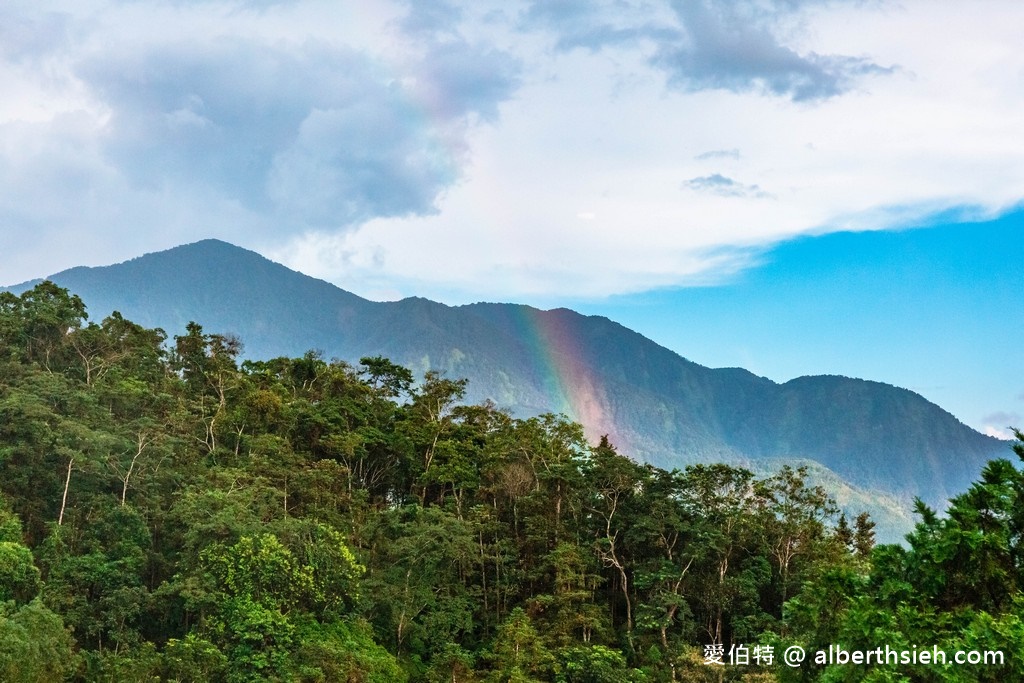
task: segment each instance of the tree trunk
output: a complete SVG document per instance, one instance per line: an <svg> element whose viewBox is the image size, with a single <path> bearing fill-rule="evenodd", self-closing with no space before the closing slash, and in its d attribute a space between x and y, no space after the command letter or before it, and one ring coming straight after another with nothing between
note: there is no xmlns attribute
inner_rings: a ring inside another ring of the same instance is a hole
<svg viewBox="0 0 1024 683"><path fill-rule="evenodd" d="M63 491L62 502L58 520L58 526L61 526L66 506L66 502L71 476L74 459L75 458L71 457L68 464L65 485Z"/></svg>

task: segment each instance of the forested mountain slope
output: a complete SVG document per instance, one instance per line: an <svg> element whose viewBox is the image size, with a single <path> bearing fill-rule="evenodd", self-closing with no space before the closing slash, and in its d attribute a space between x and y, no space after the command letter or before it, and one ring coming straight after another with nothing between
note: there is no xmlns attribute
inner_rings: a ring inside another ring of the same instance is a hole
<svg viewBox="0 0 1024 683"><path fill-rule="evenodd" d="M665 467L716 461L746 464L766 459L791 458L817 461L853 484L895 495L907 501L917 495L937 506L974 479L987 459L1006 450L1003 443L974 431L916 393L884 384L842 377L802 377L781 385L738 368L706 369L606 318L581 315L566 309L544 311L523 305L486 303L452 307L416 297L394 302L371 302L322 281L289 270L254 253L216 240L207 240L106 267L69 269L50 278L84 298L95 321L115 310L144 325L179 334L190 320L202 321L206 330L235 334L244 341L244 357L262 359L280 355L298 356L311 348L352 363L366 355L382 355L421 374L430 369L468 380L467 399L474 402L490 399L519 417L559 411L582 423L591 440L605 434L630 456Z"/></svg>
<svg viewBox="0 0 1024 683"><path fill-rule="evenodd" d="M239 362L237 341L192 323L171 338L117 315L86 323L84 302L48 281L18 295L0 291L0 682L162 681L227 683L361 681L373 683L711 683L853 683L866 680L1024 681L1024 571L1024 474L1008 459L993 460L941 516L921 503L906 546L877 546L870 515L841 516L824 487L811 483L812 468L773 463L765 475L722 462L668 470L633 461L604 439L589 444L580 425L555 414L517 420L491 406L464 403L465 382L429 372L421 378L381 357L329 362L314 354ZM975 652L979 658L956 667L908 659L833 664L815 655L837 644L848 650ZM781 659L793 647L804 647L809 659L796 668ZM1017 433L1016 454L1024 459L1024 434Z"/></svg>

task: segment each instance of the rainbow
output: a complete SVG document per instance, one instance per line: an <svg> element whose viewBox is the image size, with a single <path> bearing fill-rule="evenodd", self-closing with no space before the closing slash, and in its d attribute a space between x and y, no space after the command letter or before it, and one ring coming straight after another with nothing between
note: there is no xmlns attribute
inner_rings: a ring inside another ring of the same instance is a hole
<svg viewBox="0 0 1024 683"><path fill-rule="evenodd" d="M565 309L543 311L527 306L516 306L514 311L523 339L527 340L535 365L541 373L541 386L554 412L558 412L583 425L588 439L594 442L602 435L608 434L614 444L619 438L605 384L597 377L592 363L588 358L587 340L581 338L574 317L579 315Z"/></svg>

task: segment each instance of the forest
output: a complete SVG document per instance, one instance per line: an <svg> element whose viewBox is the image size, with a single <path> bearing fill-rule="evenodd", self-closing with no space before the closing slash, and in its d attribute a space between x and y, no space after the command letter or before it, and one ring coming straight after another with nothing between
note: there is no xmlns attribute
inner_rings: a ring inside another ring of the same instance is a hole
<svg viewBox="0 0 1024 683"><path fill-rule="evenodd" d="M301 357L242 361L243 341L190 324L177 335L142 327L117 314L90 322L84 301L48 281L20 295L0 291L0 681L556 682L560 683L1004 681L1024 680L1024 476L1014 460L1024 459L1024 433L943 511L917 503L917 525L903 545L876 545L869 515L846 518L822 488L809 485L803 468L784 468L768 478L720 463L669 471L636 462L605 439L589 444L581 426L555 414L517 420L491 404L465 405L466 381L428 372L422 378L382 357L366 357L355 366L311 351ZM794 645L813 653L833 645L852 650L1000 651L1002 664L807 661L788 667L781 654Z"/></svg>

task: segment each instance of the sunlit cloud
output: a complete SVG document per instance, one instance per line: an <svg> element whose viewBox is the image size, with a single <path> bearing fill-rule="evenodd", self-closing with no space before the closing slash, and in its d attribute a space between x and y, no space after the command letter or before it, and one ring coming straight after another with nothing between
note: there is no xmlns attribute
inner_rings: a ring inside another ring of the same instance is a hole
<svg viewBox="0 0 1024 683"><path fill-rule="evenodd" d="M715 172L714 174L693 178L684 182L684 187L697 192L706 192L727 197L749 197L766 198L772 195L760 189L759 185L747 185Z"/></svg>
<svg viewBox="0 0 1024 683"><path fill-rule="evenodd" d="M1012 430L1014 428L1020 429L1024 425L1024 421L1019 413L998 411L987 415L982 420L984 424L983 431L985 434L1004 440L1014 440L1015 436Z"/></svg>
<svg viewBox="0 0 1024 683"><path fill-rule="evenodd" d="M737 160L741 158L740 150L734 148L732 149L712 150L699 154L694 157L695 161L718 160L726 159Z"/></svg>
<svg viewBox="0 0 1024 683"><path fill-rule="evenodd" d="M0 139L0 244L9 283L84 263L107 263L204 237L226 238L363 294L398 291L459 301L481 296L518 300L541 294L590 297L728 280L774 244L805 234L908 227L954 209L977 219L996 216L1024 200L1024 102L1018 78L1024 67L1014 26L1024 22L1024 8L1013 2L978 2L969 14L935 3L749 1L449 2L378 1L356 5L297 0L289 2L107 2L22 4L0 15Z"/></svg>

